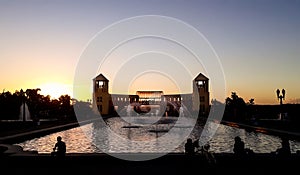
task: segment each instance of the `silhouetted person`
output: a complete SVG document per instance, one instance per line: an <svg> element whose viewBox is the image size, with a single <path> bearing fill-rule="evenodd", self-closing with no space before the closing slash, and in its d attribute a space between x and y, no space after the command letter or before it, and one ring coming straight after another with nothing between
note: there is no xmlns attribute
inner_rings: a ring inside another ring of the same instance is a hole
<svg viewBox="0 0 300 175"><path fill-rule="evenodd" d="M234 140L235 140L233 151L235 155L240 156L244 156L245 154L245 145L244 143L239 136L236 136Z"/></svg>
<svg viewBox="0 0 300 175"><path fill-rule="evenodd" d="M210 146L211 145L207 144L203 146L202 149L202 153L205 157L209 164L215 164L216 162L216 160L212 152L210 150L209 152Z"/></svg>
<svg viewBox="0 0 300 175"><path fill-rule="evenodd" d="M195 153L195 147L193 142L191 138L188 138L186 143L185 144L185 154L190 155L194 155Z"/></svg>
<svg viewBox="0 0 300 175"><path fill-rule="evenodd" d="M58 136L57 138L57 142L56 142L54 147L53 149L52 156L64 157L66 152L66 145L64 141L63 143L61 136Z"/></svg>
<svg viewBox="0 0 300 175"><path fill-rule="evenodd" d="M199 139L198 139L193 142L194 150L196 153L198 151L200 147L199 143Z"/></svg>
<svg viewBox="0 0 300 175"><path fill-rule="evenodd" d="M291 152L289 142L289 140L285 138L283 138L281 144L281 148L277 149L277 151L276 152L279 158L286 158L290 156L291 156Z"/></svg>

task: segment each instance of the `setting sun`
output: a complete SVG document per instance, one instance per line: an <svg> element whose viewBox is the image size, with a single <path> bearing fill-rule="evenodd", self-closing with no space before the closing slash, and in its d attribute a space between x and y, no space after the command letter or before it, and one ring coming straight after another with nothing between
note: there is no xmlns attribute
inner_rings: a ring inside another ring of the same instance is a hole
<svg viewBox="0 0 300 175"><path fill-rule="evenodd" d="M50 95L51 97L51 99L57 99L62 95L66 95L66 94L71 96L72 92L71 87L71 85L64 84L58 83L46 83L48 84L43 84L38 87L41 89L40 94L45 95Z"/></svg>

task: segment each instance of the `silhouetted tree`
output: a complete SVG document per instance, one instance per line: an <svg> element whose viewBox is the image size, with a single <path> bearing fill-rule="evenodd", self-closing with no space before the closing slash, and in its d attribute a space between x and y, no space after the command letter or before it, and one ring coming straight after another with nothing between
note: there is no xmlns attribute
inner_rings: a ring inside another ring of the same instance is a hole
<svg viewBox="0 0 300 175"><path fill-rule="evenodd" d="M20 91L17 91L13 94L8 91L0 93L0 120L18 120L20 112L22 103L26 102L27 105L32 118L33 119L48 118L57 119L74 118L75 114L74 115L74 110L71 101L71 97L68 95L62 95L57 99L50 99L50 95L44 96L38 93L41 89L37 88L35 89L28 89L24 92L22 88Z"/></svg>
<svg viewBox="0 0 300 175"><path fill-rule="evenodd" d="M22 101L20 94L15 94L17 93L12 94L12 93L8 91L6 92L0 93L0 120L17 120L19 116L20 108Z"/></svg>
<svg viewBox="0 0 300 175"><path fill-rule="evenodd" d="M254 105L254 99L252 97L249 101L249 105Z"/></svg>
<svg viewBox="0 0 300 175"><path fill-rule="evenodd" d="M39 94L39 91L42 89L37 88L35 89L28 89L25 91L26 97L26 103L28 104L28 108L30 112L31 116L31 117L35 118L37 117L40 110L40 108L42 100L42 95Z"/></svg>
<svg viewBox="0 0 300 175"><path fill-rule="evenodd" d="M244 100L235 93L237 92L232 92L231 94L231 98L229 97L226 98L226 102L225 115L224 117L227 119L239 120L243 120L245 118L246 112L246 104Z"/></svg>
<svg viewBox="0 0 300 175"><path fill-rule="evenodd" d="M71 105L71 97L68 95L62 95L59 97L60 107L60 111L62 115L62 116L67 117L71 117L73 113L72 114L73 110L73 109Z"/></svg>
<svg viewBox="0 0 300 175"><path fill-rule="evenodd" d="M219 105L223 105L223 103L215 99L212 99L211 102L211 104L216 106Z"/></svg>
<svg viewBox="0 0 300 175"><path fill-rule="evenodd" d="M95 117L95 114L93 110L92 109L91 103L82 101L79 101L75 99L72 99L73 103L73 107L76 112L76 116L77 115L82 119L86 119L90 118Z"/></svg>
<svg viewBox="0 0 300 175"><path fill-rule="evenodd" d="M224 101L223 103L215 99L213 99L211 100L210 113L210 119L217 120L221 119L218 117L224 115L224 109L225 105Z"/></svg>

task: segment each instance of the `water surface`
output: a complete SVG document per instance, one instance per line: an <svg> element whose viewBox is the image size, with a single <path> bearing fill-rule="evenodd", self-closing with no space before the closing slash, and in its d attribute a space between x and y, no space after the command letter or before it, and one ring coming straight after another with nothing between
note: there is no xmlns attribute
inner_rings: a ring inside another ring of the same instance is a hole
<svg viewBox="0 0 300 175"><path fill-rule="evenodd" d="M174 148L171 152L184 152L184 142L178 144L178 140L182 140L183 137L187 138L184 134L192 129L192 134L187 136L194 140L200 137L203 127L201 126L195 126L195 128L191 128L188 122L176 123L169 122L158 124L153 124L155 119L143 118L136 118L132 119L128 118L130 124L120 118L111 118L107 120L107 124L112 132L108 132L104 127L99 126L99 123L91 123L78 127L55 133L42 137L29 140L16 144L23 147L24 150L36 150L40 153L50 153L56 141L56 136L61 136L66 143L67 147L67 153L100 153L105 152L114 153L135 152L133 153L144 152L169 152L169 148L173 146ZM243 129L223 125L219 125L218 129L209 142L212 151L216 153L233 153L234 136L240 136L245 143L246 148L250 148L257 153L270 153L281 147L281 140L279 137L255 132L249 132ZM291 150L293 153L300 149L300 141L290 140ZM173 133L164 132L170 129L172 129ZM162 136L168 133L167 137ZM211 123L211 125L216 125L215 123ZM131 140L129 141L120 141L122 140ZM164 137L163 141L159 140Z"/></svg>

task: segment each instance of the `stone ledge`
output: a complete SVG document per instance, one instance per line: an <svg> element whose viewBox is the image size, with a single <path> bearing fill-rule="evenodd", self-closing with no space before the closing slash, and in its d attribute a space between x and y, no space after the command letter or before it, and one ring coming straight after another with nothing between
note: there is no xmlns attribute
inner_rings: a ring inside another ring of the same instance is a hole
<svg viewBox="0 0 300 175"><path fill-rule="evenodd" d="M19 156L30 155L28 154L32 155L36 155L34 156L38 155L38 151L24 151L22 147L17 145L5 144L0 144L0 147L5 151L1 152L1 155L8 156Z"/></svg>

